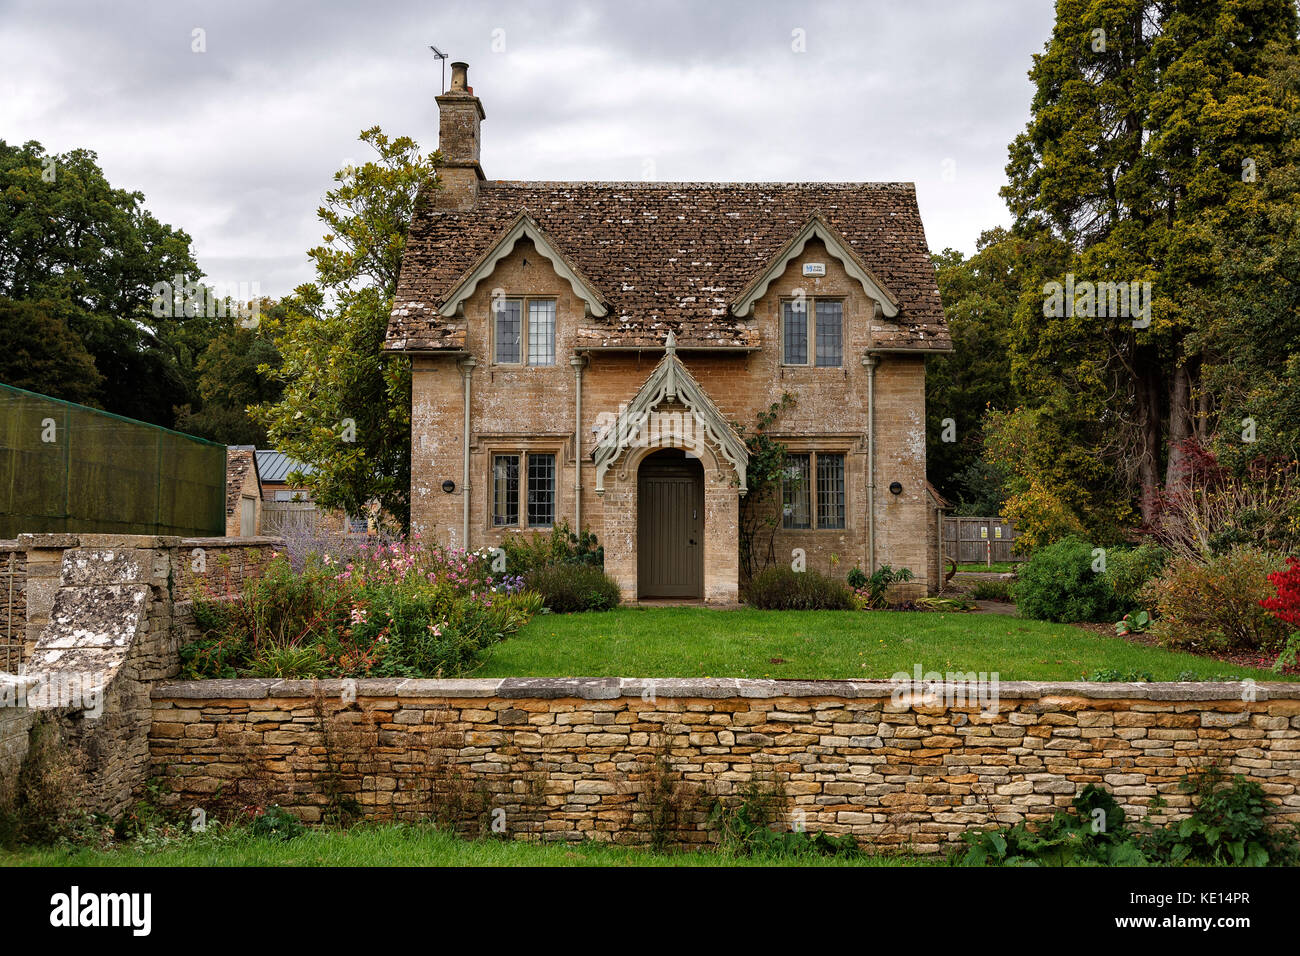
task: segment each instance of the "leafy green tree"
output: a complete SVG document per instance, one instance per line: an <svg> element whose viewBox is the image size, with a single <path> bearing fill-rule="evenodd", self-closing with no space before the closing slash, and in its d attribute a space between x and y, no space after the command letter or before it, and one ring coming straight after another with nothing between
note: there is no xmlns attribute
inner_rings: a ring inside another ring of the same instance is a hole
<svg viewBox="0 0 1300 956"><path fill-rule="evenodd" d="M101 380L96 393L83 395L111 411L163 425L173 425L175 407L190 397L175 343L189 327L207 323L206 316L154 316L152 306L154 286L179 274L196 277L200 274L186 233L158 221L144 206L143 194L112 187L101 172L93 152L81 149L50 155L35 141L17 147L0 140L0 294L15 300L57 302L62 320L93 358Z"/></svg>
<svg viewBox="0 0 1300 956"><path fill-rule="evenodd" d="M67 307L61 303L46 300L27 302L0 297L0 342L4 343L0 353L0 382L70 401L93 405L97 402L101 378L93 359L80 340L69 328L63 312Z"/></svg>
<svg viewBox="0 0 1300 956"><path fill-rule="evenodd" d="M1072 409L1067 420L1088 425L1064 439L1109 463L1148 522L1153 519L1159 492L1177 480L1182 444L1196 433L1199 398L1207 356L1193 335L1213 302L1220 277L1215 245L1250 218L1263 197L1257 181L1276 166L1290 134L1287 104L1269 78L1277 57L1295 53L1297 18L1292 0L1213 0L1192 4L1139 0L1059 0L1053 36L1029 73L1036 87L1028 128L1012 143L1005 196L1016 218L1016 234L1049 236L1069 249L1067 260L1038 278L1045 282L1074 272L1081 281L1152 282L1149 325L1141 315L1087 315L1087 308L1062 318L1044 318L1042 301L1023 296L1015 314L1011 342L1013 380L1031 406ZM1086 489L1094 499L1110 483L1108 478Z"/></svg>
<svg viewBox="0 0 1300 956"><path fill-rule="evenodd" d="M280 400L257 405L253 413L274 446L316 469L303 477L320 504L362 514L373 501L404 527L409 523L410 455L410 367L406 360L387 358L381 353L411 218L420 189L439 188L436 172L439 155L424 156L410 137L389 138L377 126L362 132L359 138L374 149L378 158L337 172L317 216L329 228L322 245L308 251L317 268L317 283L301 286L284 303L284 313L265 322L284 363L273 375L284 386Z"/></svg>
<svg viewBox="0 0 1300 956"><path fill-rule="evenodd" d="M1008 351L1012 318L1019 296L1032 244L999 228L981 234L975 255L967 259L951 248L933 256L938 283L954 348L952 353L927 358L927 466L930 479L947 498L959 503L958 511L974 514L996 514L1001 502L997 468L983 461L983 418L990 409L1008 409L1016 405Z"/></svg>
<svg viewBox="0 0 1300 956"><path fill-rule="evenodd" d="M1232 230L1214 236L1218 279L1215 299L1203 310L1201 323L1188 339L1207 357L1204 369L1206 387L1198 396L1198 423L1217 419L1220 427L1211 434L1202 429L1197 437L1212 445L1219 462L1241 473L1253 461L1295 462L1300 453L1300 56L1282 49L1274 51L1269 78L1275 101L1285 104L1288 118L1282 157L1259 181L1260 202Z"/></svg>
<svg viewBox="0 0 1300 956"><path fill-rule="evenodd" d="M267 445L266 429L253 420L248 410L255 405L278 401L282 392L282 385L274 376L282 361L271 336L265 332L261 324L253 325L230 316L198 358L195 367L199 407L186 406L179 410L177 426L182 431L227 444ZM278 318L286 313L287 307L271 300L262 300L259 314L268 318Z"/></svg>

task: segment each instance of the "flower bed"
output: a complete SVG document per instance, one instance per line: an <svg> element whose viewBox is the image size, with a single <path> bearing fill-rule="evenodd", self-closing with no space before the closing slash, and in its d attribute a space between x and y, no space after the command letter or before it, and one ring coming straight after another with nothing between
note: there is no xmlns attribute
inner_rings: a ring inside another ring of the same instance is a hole
<svg viewBox="0 0 1300 956"><path fill-rule="evenodd" d="M262 577L247 582L235 599L221 600L205 589L195 592L195 618L203 636L182 649L183 675L191 679L244 676L270 677L457 676L482 661L486 648L517 630L542 608L539 596L523 589L522 578L493 572L491 554L423 546L417 536L409 541L361 546L354 558L339 560L329 554L310 555L297 572L286 555L275 555Z"/></svg>

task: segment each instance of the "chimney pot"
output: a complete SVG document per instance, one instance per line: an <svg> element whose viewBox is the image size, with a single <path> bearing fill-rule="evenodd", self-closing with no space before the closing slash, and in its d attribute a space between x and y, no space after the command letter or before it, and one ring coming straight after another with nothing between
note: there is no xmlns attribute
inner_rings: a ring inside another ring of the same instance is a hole
<svg viewBox="0 0 1300 956"><path fill-rule="evenodd" d="M452 73L450 92L456 92L460 91L469 92L467 77L468 63L459 61L451 63Z"/></svg>

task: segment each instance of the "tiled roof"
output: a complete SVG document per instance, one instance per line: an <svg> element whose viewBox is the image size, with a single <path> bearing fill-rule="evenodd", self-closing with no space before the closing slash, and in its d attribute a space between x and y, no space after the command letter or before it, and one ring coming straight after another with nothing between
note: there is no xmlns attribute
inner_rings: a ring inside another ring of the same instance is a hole
<svg viewBox="0 0 1300 956"><path fill-rule="evenodd" d="M457 350L465 346L465 318L439 316L437 309L456 285L495 245L521 213L527 213L581 273L609 300L610 312L603 318L586 317L579 329L580 347L661 347L669 329L676 332L680 348L760 346L754 321L735 318L730 305L816 212L842 236L862 263L900 300L899 317L873 320L874 347L896 349L949 349L951 345L912 183L567 183L487 181L480 184L477 206L468 212L439 211L422 196L413 219L385 346L394 351Z"/></svg>

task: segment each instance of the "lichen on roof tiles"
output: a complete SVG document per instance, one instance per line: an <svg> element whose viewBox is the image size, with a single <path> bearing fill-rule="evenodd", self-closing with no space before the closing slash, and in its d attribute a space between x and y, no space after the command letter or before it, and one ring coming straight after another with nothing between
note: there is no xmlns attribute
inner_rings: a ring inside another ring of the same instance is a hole
<svg viewBox="0 0 1300 956"><path fill-rule="evenodd" d="M465 319L438 315L438 307L458 281L499 240L501 227L526 209L576 268L610 296L608 317L586 319L579 337L606 346L659 346L671 328L682 346L759 345L754 324L730 315L726 306L818 211L899 300L899 317L875 329L878 348L945 348L951 346L913 186L906 183L631 183L486 181L480 184L477 206L468 212L440 211L423 196L413 217L385 347L395 351L455 350L465 347Z"/></svg>

